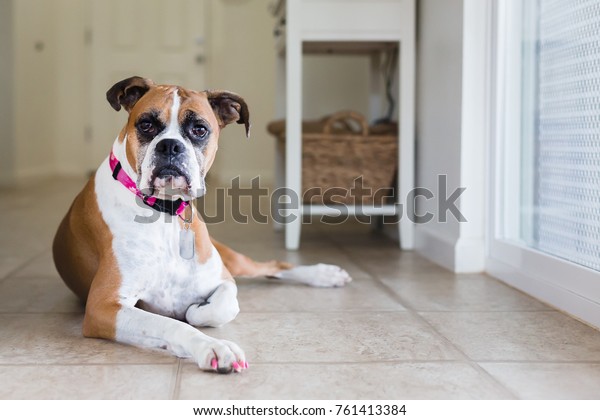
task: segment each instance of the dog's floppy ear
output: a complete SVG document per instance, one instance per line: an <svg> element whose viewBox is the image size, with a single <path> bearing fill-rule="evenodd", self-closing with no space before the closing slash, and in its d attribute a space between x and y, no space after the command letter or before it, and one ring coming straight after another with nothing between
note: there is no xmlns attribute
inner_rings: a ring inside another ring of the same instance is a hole
<svg viewBox="0 0 600 420"><path fill-rule="evenodd" d="M210 104L219 122L221 128L228 124L235 122L245 125L246 135L249 138L250 126L249 111L246 103L242 97L234 93L226 91L221 91L207 90L206 92Z"/></svg>
<svg viewBox="0 0 600 420"><path fill-rule="evenodd" d="M134 76L123 80L117 83L108 90L106 94L106 97L111 106L118 112L123 106L127 112L130 112L136 103L154 84L150 79L146 79L138 76Z"/></svg>

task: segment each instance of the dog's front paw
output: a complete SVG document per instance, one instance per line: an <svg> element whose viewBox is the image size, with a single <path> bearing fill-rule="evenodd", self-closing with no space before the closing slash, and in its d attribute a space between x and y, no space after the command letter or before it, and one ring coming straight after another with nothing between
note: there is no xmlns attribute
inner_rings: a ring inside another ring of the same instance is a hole
<svg viewBox="0 0 600 420"><path fill-rule="evenodd" d="M185 316L188 323L196 327L219 327L235 319L239 312L239 306L237 300L225 301L221 301L217 300L216 302L205 302L197 304L192 304L188 309Z"/></svg>
<svg viewBox="0 0 600 420"><path fill-rule="evenodd" d="M316 287L341 287L352 281L351 276L343 269L336 265L324 264L315 264L317 265L305 266L300 266L287 270L285 270L277 274L276 277L286 280L290 280L299 282Z"/></svg>
<svg viewBox="0 0 600 420"><path fill-rule="evenodd" d="M219 340L213 339L210 344L199 352L195 358L200 369L222 373L241 372L249 367L242 349L235 343L225 340Z"/></svg>

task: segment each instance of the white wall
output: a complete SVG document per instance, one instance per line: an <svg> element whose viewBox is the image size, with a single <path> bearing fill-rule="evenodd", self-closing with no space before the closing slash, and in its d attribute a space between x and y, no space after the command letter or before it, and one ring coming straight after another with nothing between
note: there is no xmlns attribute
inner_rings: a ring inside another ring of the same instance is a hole
<svg viewBox="0 0 600 420"><path fill-rule="evenodd" d="M211 27L209 33L210 51L207 60L208 67L207 88L230 90L239 94L248 102L252 126L250 139L246 140L242 126L231 125L222 131L219 143L219 151L210 174L221 183L227 183L238 175L248 181L258 174L269 182L272 180L274 152L272 139L266 130L266 126L274 114L275 80L274 72L275 54L272 32L272 18L267 8L268 3L260 0L245 0L247 1L210 2L210 11L213 16L209 19Z"/></svg>
<svg viewBox="0 0 600 420"><path fill-rule="evenodd" d="M55 9L53 3L43 0L19 0L13 2L14 42L14 91L15 157L15 169L17 178L26 178L53 173L55 168L56 118L55 111L57 107L56 98L57 87L56 82L56 44Z"/></svg>
<svg viewBox="0 0 600 420"><path fill-rule="evenodd" d="M85 126L89 120L89 90L88 82L89 66L88 53L84 40L84 34L86 23L86 2L79 0L53 0L57 12L56 38L57 42L56 59L57 72L55 77L56 89L56 127L55 154L56 172L62 175L81 175L90 167L88 155L90 147L85 138Z"/></svg>
<svg viewBox="0 0 600 420"><path fill-rule="evenodd" d="M368 105L369 91L369 57L352 55L305 55L303 62L303 119L319 119L325 115L348 109L357 111L368 117L369 113Z"/></svg>
<svg viewBox="0 0 600 420"><path fill-rule="evenodd" d="M13 102L14 93L13 82L14 73L13 68L13 56L14 52L13 45L13 10L12 0L0 0L0 109L0 185L6 185L11 183L14 177L14 125Z"/></svg>
<svg viewBox="0 0 600 420"><path fill-rule="evenodd" d="M83 36L85 2L77 0L0 0L0 18L4 20L0 26L0 46L1 50L0 75L2 90L0 105L3 131L0 175L2 179L22 179L26 181L36 177L58 174L81 175L86 172L86 153L83 135L87 112L87 97L85 51Z"/></svg>
<svg viewBox="0 0 600 420"><path fill-rule="evenodd" d="M416 128L417 150L417 186L429 189L438 198L438 174L448 174L448 191L454 190L460 183L461 102L462 64L462 0L421 0L418 4L417 17L418 21L417 28L418 51L417 56L417 123ZM419 215L428 212L434 214L434 221L416 227L416 245L418 251L446 266L453 265L454 255L454 246L459 234L459 225L451 219L446 223L435 223L439 218L437 204L437 200L420 200Z"/></svg>
<svg viewBox="0 0 600 420"><path fill-rule="evenodd" d="M416 251L432 260L456 272L478 272L484 270L484 228L483 224L484 204L484 154L485 130L482 131L483 106L479 101L485 81L485 68L481 68L481 44L477 38L471 36L467 29L478 23L472 19L481 15L471 15L468 11L477 6L478 0L420 0L418 10L417 128L417 186L429 189L434 193L435 199L420 202L418 207L419 215L430 211L434 216L434 220L426 224L418 225L416 231ZM438 202L446 197L440 197L438 186L438 174L447 175L446 196L450 196L456 188L465 187L465 191L457 202L457 206L466 219L467 223L460 223L448 211L446 223L440 222L438 211Z"/></svg>

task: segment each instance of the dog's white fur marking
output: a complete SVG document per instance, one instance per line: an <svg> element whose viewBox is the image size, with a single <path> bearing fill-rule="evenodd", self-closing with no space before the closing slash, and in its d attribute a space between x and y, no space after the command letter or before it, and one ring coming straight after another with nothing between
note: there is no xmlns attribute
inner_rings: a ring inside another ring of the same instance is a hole
<svg viewBox="0 0 600 420"><path fill-rule="evenodd" d="M154 156L156 147L159 142L164 139L175 139L179 141L184 145L186 158L184 162L181 166L188 174L190 178L189 193L183 199L189 199L201 196L205 191L205 183L201 168L204 164L202 161L198 162L198 159L203 159L203 155L197 156L191 143L182 136L180 130L180 125L178 120L181 101L177 89L172 93L173 102L170 111L169 123L166 128L153 139L149 145L141 164L140 176L140 180L139 184L142 191L148 190L152 186L151 179L154 169ZM132 178L136 179L137 175Z"/></svg>
<svg viewBox="0 0 600 420"><path fill-rule="evenodd" d="M219 325L232 320L239 310L237 302L237 288L230 282L222 279L223 262L214 246L208 260L203 265L196 260L184 260L179 257L179 234L181 227L177 218L160 212L158 220L154 211L136 202L136 196L113 180L107 159L95 174L95 186L98 205L104 220L113 234L112 245L122 279L118 293L122 307L117 314L116 331L117 341L148 347L163 347L182 357L192 357L201 368L210 369L212 359L216 356L219 368L228 368L236 361L246 360L242 350L233 343L210 338L184 322L189 308L210 298L202 313L194 315L205 325ZM114 149L118 159L124 162L124 147L115 141ZM147 220L142 227L143 217Z"/></svg>
<svg viewBox="0 0 600 420"><path fill-rule="evenodd" d="M192 304L188 309L185 316L187 321L192 325L199 327L219 327L233 320L239 312L239 306L236 298L237 294L237 286L232 282L225 282L220 285L208 299L206 303Z"/></svg>
<svg viewBox="0 0 600 420"><path fill-rule="evenodd" d="M113 145L113 151L118 160L120 161L122 168L129 177L133 180L137 179L137 174L135 170L131 166L126 156L126 150L128 138L127 133L124 137L122 144L116 139Z"/></svg>
<svg viewBox="0 0 600 420"><path fill-rule="evenodd" d="M274 275L273 277L283 280L292 281L301 283L316 287L340 287L351 281L351 276L344 270L336 265L322 264L315 264L317 265L305 266L298 266L281 272Z"/></svg>

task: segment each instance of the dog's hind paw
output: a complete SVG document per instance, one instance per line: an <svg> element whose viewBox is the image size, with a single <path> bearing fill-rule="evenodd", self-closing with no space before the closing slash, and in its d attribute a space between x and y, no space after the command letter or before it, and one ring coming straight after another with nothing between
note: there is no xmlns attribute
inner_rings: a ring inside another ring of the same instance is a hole
<svg viewBox="0 0 600 420"><path fill-rule="evenodd" d="M293 281L309 285L315 287L341 287L352 281L351 276L343 269L336 265L324 264L318 264L309 266L299 266L277 273L274 277L284 280Z"/></svg>

